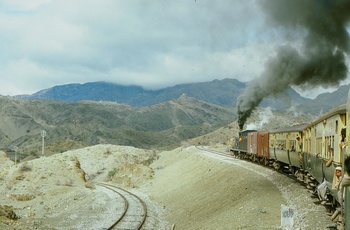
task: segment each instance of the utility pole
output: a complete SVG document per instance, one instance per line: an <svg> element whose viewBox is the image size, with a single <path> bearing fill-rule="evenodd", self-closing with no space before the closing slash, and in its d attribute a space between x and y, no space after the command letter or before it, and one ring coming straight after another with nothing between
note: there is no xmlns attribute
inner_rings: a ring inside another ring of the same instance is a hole
<svg viewBox="0 0 350 230"><path fill-rule="evenodd" d="M15 153L15 165L17 165L17 153L18 147L16 146L12 146L13 149Z"/></svg>
<svg viewBox="0 0 350 230"><path fill-rule="evenodd" d="M41 131L42 143L42 156L44 156L44 149L45 145L44 140L46 136L46 131L44 130Z"/></svg>

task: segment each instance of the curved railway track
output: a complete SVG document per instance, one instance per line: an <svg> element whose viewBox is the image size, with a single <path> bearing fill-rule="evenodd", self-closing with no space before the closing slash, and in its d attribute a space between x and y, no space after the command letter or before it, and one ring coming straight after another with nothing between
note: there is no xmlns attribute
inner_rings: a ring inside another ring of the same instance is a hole
<svg viewBox="0 0 350 230"><path fill-rule="evenodd" d="M247 158L241 158L232 154L222 152L215 150L210 149L198 146L196 146L197 149L208 152L223 156L234 159L245 160L249 161L249 162L257 164L263 167L265 167L271 170L277 171L280 173L284 174L284 175L293 179L300 182L300 180L288 171L283 170L282 168L279 170L277 170L269 165L270 164L265 164L257 162L252 161Z"/></svg>
<svg viewBox="0 0 350 230"><path fill-rule="evenodd" d="M105 229L111 230L114 229L123 230L121 229L136 230L141 229L145 223L147 215L147 207L144 201L134 194L128 191L118 187L108 184L103 183L95 182L96 185L101 186L107 189L111 190L116 193L122 198L123 202L123 206L122 211L116 214L119 215L113 223Z"/></svg>
<svg viewBox="0 0 350 230"><path fill-rule="evenodd" d="M208 152L215 153L215 154L231 158L237 158L233 156L233 155L222 152L215 150L210 149L198 146L194 146L198 149L201 150Z"/></svg>

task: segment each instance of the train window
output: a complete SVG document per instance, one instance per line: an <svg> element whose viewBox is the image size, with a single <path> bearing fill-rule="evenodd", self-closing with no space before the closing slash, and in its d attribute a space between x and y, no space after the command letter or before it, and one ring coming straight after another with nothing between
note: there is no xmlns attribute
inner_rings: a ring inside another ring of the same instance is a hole
<svg viewBox="0 0 350 230"><path fill-rule="evenodd" d="M316 153L314 154L321 154L322 152L322 138L320 137L318 138L316 138Z"/></svg>
<svg viewBox="0 0 350 230"><path fill-rule="evenodd" d="M338 133L338 120L336 120L335 123L336 123L335 126L335 133Z"/></svg>
<svg viewBox="0 0 350 230"><path fill-rule="evenodd" d="M286 149L286 140L277 140L276 143L276 148L282 150Z"/></svg>
<svg viewBox="0 0 350 230"><path fill-rule="evenodd" d="M345 142L346 140L346 128L343 128L341 131L341 142Z"/></svg>
<svg viewBox="0 0 350 230"><path fill-rule="evenodd" d="M271 147L270 145L271 148L276 148L276 140L275 142L276 135L271 135L270 138Z"/></svg>
<svg viewBox="0 0 350 230"><path fill-rule="evenodd" d="M296 140L290 140L290 150L292 151L296 151Z"/></svg>
<svg viewBox="0 0 350 230"><path fill-rule="evenodd" d="M297 146L296 150L298 151L302 151L303 148L301 139L299 138L301 137L297 137L296 140L296 146Z"/></svg>
<svg viewBox="0 0 350 230"><path fill-rule="evenodd" d="M330 136L326 136L325 138L325 142L324 157L329 158L334 155L334 135Z"/></svg>

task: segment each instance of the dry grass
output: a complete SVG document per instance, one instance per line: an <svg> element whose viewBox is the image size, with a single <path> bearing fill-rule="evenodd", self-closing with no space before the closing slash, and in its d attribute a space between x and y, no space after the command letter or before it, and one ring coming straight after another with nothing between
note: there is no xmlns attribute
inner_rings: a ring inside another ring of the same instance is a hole
<svg viewBox="0 0 350 230"><path fill-rule="evenodd" d="M89 182L88 181L85 185L86 188L95 189L96 188L95 184Z"/></svg>
<svg viewBox="0 0 350 230"><path fill-rule="evenodd" d="M32 171L32 166L26 163L25 163L21 165L20 164L19 171L21 172L25 172Z"/></svg>
<svg viewBox="0 0 350 230"><path fill-rule="evenodd" d="M72 187L74 183L75 182L71 179L69 178L63 181L56 181L56 183L54 183L58 186L67 186Z"/></svg>
<svg viewBox="0 0 350 230"><path fill-rule="evenodd" d="M34 195L26 194L11 194L11 197L16 200L19 201L29 201L35 198L35 196Z"/></svg>

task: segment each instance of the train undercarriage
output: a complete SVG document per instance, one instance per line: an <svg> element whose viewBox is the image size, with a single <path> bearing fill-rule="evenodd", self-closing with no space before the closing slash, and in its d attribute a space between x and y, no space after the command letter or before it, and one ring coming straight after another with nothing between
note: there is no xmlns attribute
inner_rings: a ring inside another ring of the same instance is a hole
<svg viewBox="0 0 350 230"><path fill-rule="evenodd" d="M293 178L296 180L309 191L311 196L318 198L317 204L322 205L326 208L327 213L331 216L333 221L339 216L334 216L337 212L337 208L340 206L335 194L333 194L328 190L325 195L327 199L321 199L318 194L317 187L320 183L313 177L309 171L302 168L303 167L298 167L273 159L268 159L265 157L259 157L253 154L250 154L244 151L237 149L230 149L231 154L238 159L245 160L265 166L284 174L289 177Z"/></svg>

